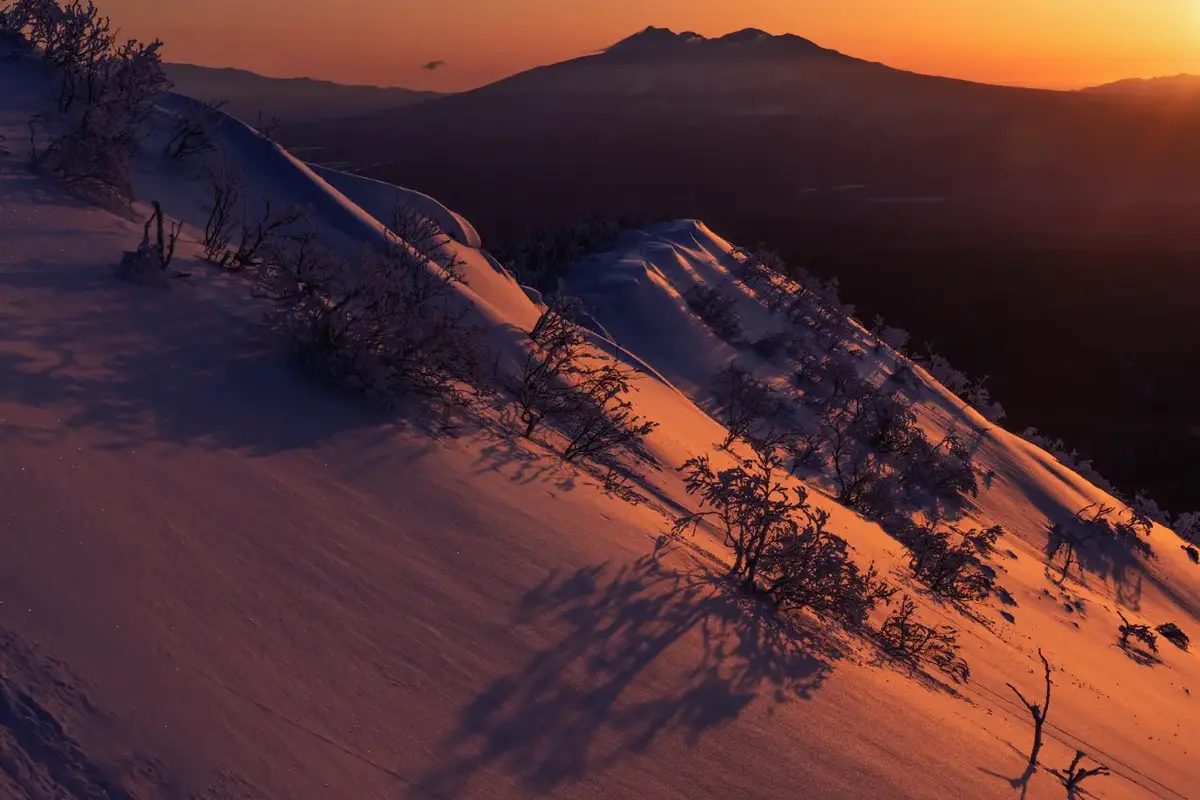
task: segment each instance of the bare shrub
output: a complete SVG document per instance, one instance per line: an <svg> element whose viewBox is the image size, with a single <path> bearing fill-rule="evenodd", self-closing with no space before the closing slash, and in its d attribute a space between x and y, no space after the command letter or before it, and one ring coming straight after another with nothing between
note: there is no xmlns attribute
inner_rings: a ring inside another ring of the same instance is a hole
<svg viewBox="0 0 1200 800"><path fill-rule="evenodd" d="M856 423L863 401L855 399L834 410L821 421L821 429L825 437L824 453L831 468L838 502L866 513L888 511L893 504L896 484L882 457L870 447Z"/></svg>
<svg viewBox="0 0 1200 800"><path fill-rule="evenodd" d="M909 452L923 434L917 426L917 418L910 405L899 393L878 392L865 399L860 410L860 418L856 422L869 446L877 452L887 454L904 454Z"/></svg>
<svg viewBox="0 0 1200 800"><path fill-rule="evenodd" d="M467 321L468 308L454 287L463 280L462 264L442 246L446 237L434 223L403 207L396 209L393 231L409 233L380 252L366 252L359 263L349 264L320 245L311 233L272 243L252 273L259 293L277 305L271 321L295 340L302 362L330 383L366 392L384 399L413 393L436 398L448 404L466 404L482 386L483 345L481 328Z"/></svg>
<svg viewBox="0 0 1200 800"><path fill-rule="evenodd" d="M59 112L68 115L61 125L47 125L47 129L67 129L40 151L35 140L30 151L34 166L46 170L93 200L106 203L132 200L131 156L155 96L170 86L161 65L160 42L142 43L132 39L118 46L108 19L100 15L94 4L72 0L62 5L56 0L19 0L5 10L4 26L9 35L22 37L60 77Z"/></svg>
<svg viewBox="0 0 1200 800"><path fill-rule="evenodd" d="M34 166L48 173L88 200L107 206L122 205L133 197L131 155L128 149L114 144L112 140L87 128L76 128L54 139L40 152L35 151Z"/></svg>
<svg viewBox="0 0 1200 800"><path fill-rule="evenodd" d="M544 291L553 290L565 269L586 256L606 251L615 246L622 232L645 225L647 220L628 218L616 219L592 218L572 222L558 227L542 227L513 242L504 244L492 254L511 271L519 283Z"/></svg>
<svg viewBox="0 0 1200 800"><path fill-rule="evenodd" d="M1167 527L1171 524L1168 512L1160 507L1156 501L1147 495L1145 491L1139 490L1128 504L1138 518L1162 525Z"/></svg>
<svg viewBox="0 0 1200 800"><path fill-rule="evenodd" d="M907 439L907 445L900 454L901 462L899 467L908 493L915 500L919 493L941 503L957 503L967 496L977 496L979 489L979 473L974 464L970 446L958 433L952 431L936 443L930 441L922 434Z"/></svg>
<svg viewBox="0 0 1200 800"><path fill-rule="evenodd" d="M903 354L904 350L912 336L905 330L897 327L884 326L878 335L878 341L890 348L898 355Z"/></svg>
<svg viewBox="0 0 1200 800"><path fill-rule="evenodd" d="M136 250L124 254L119 269L120 275L136 282L149 282L161 277L165 273L173 259L178 238L182 228L182 221L178 221L167 227L161 206L158 201L153 201L153 215L145 222L143 239ZM155 233L155 239L151 239L152 225Z"/></svg>
<svg viewBox="0 0 1200 800"><path fill-rule="evenodd" d="M952 525L940 530L936 522L924 525L909 521L900 522L896 535L910 551L909 566L916 578L929 588L934 595L952 602L976 602L987 598L995 588L995 572L981 561L981 557L991 552L1004 530L999 526L983 529L963 530Z"/></svg>
<svg viewBox="0 0 1200 800"><path fill-rule="evenodd" d="M679 469L685 473L686 493L700 497L699 511L680 517L675 524L676 533L695 528L703 521L711 521L723 536L725 546L733 550L736 559L730 573L749 591L756 590L758 573L764 553L773 542L799 530L795 515L808 510L807 492L802 486L789 490L778 477L782 471L774 460L767 457L747 460L732 468L714 472L706 455L687 460Z"/></svg>
<svg viewBox="0 0 1200 800"><path fill-rule="evenodd" d="M785 398L766 383L754 377L750 371L735 363L731 363L722 368L714 378L713 391L717 407L722 413L722 421L728 433L721 447L728 448L737 440L748 441L755 430L771 424L778 419L786 403Z"/></svg>
<svg viewBox="0 0 1200 800"><path fill-rule="evenodd" d="M766 361L774 361L788 350L791 337L788 332L776 332L764 336L754 341L750 346L754 353Z"/></svg>
<svg viewBox="0 0 1200 800"><path fill-rule="evenodd" d="M275 116L265 117L261 109L258 114L255 129L264 139L271 142L275 142L275 133L282 123L281 117Z"/></svg>
<svg viewBox="0 0 1200 800"><path fill-rule="evenodd" d="M1184 651L1188 651L1190 647L1190 638L1176 623L1170 622L1158 626L1155 630L1160 635L1178 648Z"/></svg>
<svg viewBox="0 0 1200 800"><path fill-rule="evenodd" d="M1051 438L1040 433L1036 428L1031 427L1025 429L1020 436L1051 454L1063 464L1112 496L1121 499L1123 495L1117 488L1095 469L1091 461L1083 457L1077 450L1068 448L1061 438Z"/></svg>
<svg viewBox="0 0 1200 800"><path fill-rule="evenodd" d="M981 414L984 418L993 423L1000 423L1008 414L1002 406L991 398L990 392L986 386L988 375L969 384L965 392L963 398L969 405Z"/></svg>
<svg viewBox="0 0 1200 800"><path fill-rule="evenodd" d="M360 349L370 350L357 329L358 308L361 296L368 291L365 279L346 262L319 243L314 233L305 233L284 244L276 244L253 276L257 295L274 302L278 308L271 318L276 327L286 332L296 343L301 362L316 366L325 378L334 384L346 382L355 370L353 363Z"/></svg>
<svg viewBox="0 0 1200 800"><path fill-rule="evenodd" d="M810 353L801 363L801 369L795 376L796 386L805 390L804 402L824 415L848 402L871 393L871 387L862 378L850 352L842 343L832 349L818 354ZM801 371L808 373L802 379Z"/></svg>
<svg viewBox="0 0 1200 800"><path fill-rule="evenodd" d="M1051 678L1051 666L1039 647L1038 654L1044 668L1045 695L1042 704L1031 703L1012 683L1007 684L1008 688L1017 696L1030 713L1034 724L1034 738L1025 773L1017 783L1027 783L1037 769L1039 756L1043 743L1043 737L1044 727L1050 704L1052 683Z"/></svg>
<svg viewBox="0 0 1200 800"><path fill-rule="evenodd" d="M216 148L210 135L210 128L216 113L224 104L224 102L215 105L201 104L176 117L172 127L170 136L164 149L164 153L171 161L180 162L211 151Z"/></svg>
<svg viewBox="0 0 1200 800"><path fill-rule="evenodd" d="M1072 800L1082 791L1080 787L1084 781L1092 777L1103 776L1111 774L1109 768L1102 764L1092 768L1085 768L1079 765L1086 756L1085 751L1077 750L1069 766L1064 771L1050 770L1063 784L1067 792L1067 800Z"/></svg>
<svg viewBox="0 0 1200 800"><path fill-rule="evenodd" d="M1176 518L1172 526L1177 535L1186 542L1193 544L1200 544L1200 512L1189 512L1179 514Z"/></svg>
<svg viewBox="0 0 1200 800"><path fill-rule="evenodd" d="M631 391L630 378L633 373L616 358L603 357L589 350L586 338L576 322L578 307L574 301L558 298L550 302L530 333L531 346L514 390L519 419L525 426L523 435L529 438L544 420L557 418L568 441L562 455L568 463L583 458L596 459L621 449L634 448L657 427L657 423L646 420L635 413L631 403L624 397Z"/></svg>
<svg viewBox="0 0 1200 800"><path fill-rule="evenodd" d="M864 571L851 559L847 542L826 529L829 516L824 510L805 507L801 510L805 523L794 531L787 531L770 542L764 551L760 569L765 585L766 594L779 609L805 608L820 616L833 618L849 628L861 628L879 603L888 601L896 591L879 577L876 567L872 564Z"/></svg>
<svg viewBox="0 0 1200 800"><path fill-rule="evenodd" d="M960 657L956 629L950 626L931 627L916 620L916 604L908 595L904 595L898 608L890 614L881 626L880 635L886 650L895 657L909 662L915 665L922 662L928 663L960 682L968 682L970 673L968 664Z"/></svg>
<svg viewBox="0 0 1200 800"><path fill-rule="evenodd" d="M102 79L101 88L88 107L96 115L97 123L114 141L131 145L135 144L141 128L151 111L156 97L170 88L171 83L163 70L160 50L164 44L158 40L148 43L130 39L116 48L106 62L106 73Z"/></svg>
<svg viewBox="0 0 1200 800"><path fill-rule="evenodd" d="M794 464L824 470L833 478L838 501L872 518L886 519L906 503L939 512L942 506L958 506L967 495L977 495L979 474L973 460L972 446L954 431L936 443L929 441L918 425L916 414L900 389L885 381L879 388L860 377L858 368L847 355L811 356L815 365L808 374L805 402L817 416L816 430L791 437L796 447Z"/></svg>
<svg viewBox="0 0 1200 800"><path fill-rule="evenodd" d="M970 388L970 381L966 374L954 368L946 358L934 352L930 343L926 343L926 355L921 360L921 364L932 377L953 393L960 396Z"/></svg>
<svg viewBox="0 0 1200 800"><path fill-rule="evenodd" d="M208 170L208 179L212 197L207 207L208 216L205 226L203 245L205 258L226 267L233 254L228 250L235 223L234 214L242 199L242 178L228 166Z"/></svg>
<svg viewBox="0 0 1200 800"><path fill-rule="evenodd" d="M858 380L858 370L852 361L848 350L843 346L836 347L830 351L816 350L809 346L794 355L797 367L792 375L792 382L796 388L804 391L806 404L816 407L822 407L837 400L839 389Z"/></svg>
<svg viewBox="0 0 1200 800"><path fill-rule="evenodd" d="M580 401L580 397L568 381L580 371L580 361L585 351L586 339L575 321L576 307L572 302L558 298L553 298L530 332L531 350L527 355L514 392L520 420L525 426L522 436L531 437L540 423L546 418L564 414L573 409Z"/></svg>
<svg viewBox="0 0 1200 800"><path fill-rule="evenodd" d="M685 485L689 494L701 497L700 510L677 519L674 531L694 530L702 521L709 520L723 536L725 545L733 550L735 559L730 572L747 592L763 592L779 609L807 608L820 615L831 617L850 627L860 627L874 607L891 596L892 590L880 579L873 565L864 572L850 559L848 543L826 530L828 514L809 505L807 491L802 485L789 490L777 477L783 472L779 463L768 454L758 453L756 458L719 472L714 472L706 455L691 459L679 469L686 474Z"/></svg>
<svg viewBox="0 0 1200 800"><path fill-rule="evenodd" d="M744 339L744 332L741 320L736 309L736 301L732 293L724 283L714 287L701 283L695 285L685 293L684 298L690 307L712 332L716 336L729 344L740 346Z"/></svg>
<svg viewBox="0 0 1200 800"><path fill-rule="evenodd" d="M620 450L634 448L659 425L655 422L649 421L635 413L632 404L623 396L629 392L628 372L613 360L588 376L575 390L582 401L566 412L563 428L568 441L562 455L565 461L572 462L582 458L597 458Z"/></svg>
<svg viewBox="0 0 1200 800"><path fill-rule="evenodd" d="M275 211L269 199L264 199L262 213L251 221L243 221L238 247L226 258L222 258L220 263L233 271L238 271L259 266L266 251L272 243L278 240L302 219L304 213L298 208L290 206L281 211ZM237 202L235 196L232 200L225 198L226 202ZM225 189L236 191L227 185Z"/></svg>

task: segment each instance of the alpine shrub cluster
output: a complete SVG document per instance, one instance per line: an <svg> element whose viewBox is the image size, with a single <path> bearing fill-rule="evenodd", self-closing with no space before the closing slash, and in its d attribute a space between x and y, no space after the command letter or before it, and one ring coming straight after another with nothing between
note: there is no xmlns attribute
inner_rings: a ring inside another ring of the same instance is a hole
<svg viewBox="0 0 1200 800"><path fill-rule="evenodd" d="M275 309L271 318L276 327L288 333L296 344L301 361L328 382L383 398L412 393L438 398L450 404L464 404L481 384L485 351L481 329L468 319L468 309L454 287L464 281L462 265L444 245L449 238L436 224L406 207L397 207L392 229L400 235L381 250L366 252L352 264L322 246L310 232L273 242L260 259L249 261L259 295L273 302Z"/></svg>
<svg viewBox="0 0 1200 800"><path fill-rule="evenodd" d="M0 0L0 29L7 39L21 41L54 72L60 82L56 108L61 118L40 117L31 121L32 163L91 198L105 203L127 203L133 198L131 161L156 96L171 86L161 66L161 41L145 43L132 39L121 42L109 19L101 15L93 2L48 0Z"/></svg>
<svg viewBox="0 0 1200 800"><path fill-rule="evenodd" d="M562 454L568 462L584 458L597 458L617 451L636 447L658 425L637 415L627 397L631 391L632 371L615 356L611 357L590 346L583 330L576 321L580 309L574 300L553 297L529 334L530 348L513 388L518 417L523 427L522 435L530 438L544 421L555 422L568 441Z"/></svg>
<svg viewBox="0 0 1200 800"><path fill-rule="evenodd" d="M853 628L863 626L871 612L894 592L880 577L873 564L864 571L853 561L847 541L827 530L828 514L810 505L807 490L801 486L786 487L783 482L786 472L776 458L766 452L725 470L714 470L707 455L691 459L681 467L688 493L701 499L698 510L680 517L675 524L676 533L694 529L705 520L721 533L735 560L730 572L746 591L761 593L781 609L803 608Z"/></svg>

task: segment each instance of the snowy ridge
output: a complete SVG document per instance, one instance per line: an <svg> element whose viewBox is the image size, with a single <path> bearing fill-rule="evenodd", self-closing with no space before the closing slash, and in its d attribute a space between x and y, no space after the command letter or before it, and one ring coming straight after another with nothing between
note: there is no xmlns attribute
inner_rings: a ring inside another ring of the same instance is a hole
<svg viewBox="0 0 1200 800"><path fill-rule="evenodd" d="M772 362L715 335L688 302L696 287L721 288L732 297L749 342L782 330L788 323L739 277L731 243L690 219L628 235L615 249L572 266L563 282L595 318L595 344L626 353L638 372L630 402L660 426L647 438L639 488L653 502L634 506L607 495L593 474L565 465L546 447L486 427L432 440L305 379L256 326L261 307L242 283L199 257L208 196L204 165L169 163L161 151L173 121L198 109L188 98L163 97L137 161L136 192L185 225L176 265L192 277L163 289L123 284L106 269L137 243L148 207L135 205L133 220L84 206L23 166L23 125L50 102L35 91L0 94L0 130L11 153L0 170L0 479L0 641L5 643L0 745L14 743L41 785L0 771L0 790L40 797L95 791L216 798L443 797L813 797L1010 798L1029 743L1029 721L1004 684L1037 692L1039 646L1057 669L1046 763L1064 767L1077 746L1114 770L1097 791L1108 797L1195 797L1199 670L1195 655L1163 645L1156 667L1134 662L1114 645L1119 611L1132 619L1200 628L1200 576L1171 530L1153 528L1154 558L1109 564L1062 584L1045 564L1046 528L1094 502L1121 505L1037 447L989 423L918 367L914 403L928 431L981 430L976 460L991 476L963 521L1007 530L989 564L1013 602L992 598L965 615L934 601L909 578L905 548L878 524L833 502L827 480L808 480L835 533L916 598L924 618L959 628L972 681L954 688L879 660L866 644L801 619L782 624L719 582L728 553L712 533L660 541L675 515L694 506L675 470L694 455L732 465L710 390L716 371L735 360L782 388L791 376ZM245 178L245 208L301 206L322 240L349 258L394 236L387 217L398 200L413 203L452 235L445 245L465 267L461 297L488 328L498 365L520 363L542 306L491 257L468 221L420 193L305 164L233 117L215 116L208 166L230 166ZM897 355L848 322L846 340L865 348L860 370L882 381L896 369ZM1043 772L1028 785L1028 798L1061 798L1062 785ZM32 86L20 60L0 63L0 86ZM46 742L70 742L65 763Z"/></svg>

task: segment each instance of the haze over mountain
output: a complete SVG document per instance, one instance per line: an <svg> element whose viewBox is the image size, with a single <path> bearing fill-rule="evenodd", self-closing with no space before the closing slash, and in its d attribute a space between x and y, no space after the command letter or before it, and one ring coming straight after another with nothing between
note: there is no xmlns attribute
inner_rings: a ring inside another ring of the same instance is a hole
<svg viewBox="0 0 1200 800"><path fill-rule="evenodd" d="M207 67L188 64L166 64L165 68L177 91L205 102L214 103L224 101L230 114L253 124L261 111L263 118L277 117L288 122L303 122L374 113L407 106L440 96L434 92L375 86L348 85L308 78L275 78L240 69Z"/></svg>

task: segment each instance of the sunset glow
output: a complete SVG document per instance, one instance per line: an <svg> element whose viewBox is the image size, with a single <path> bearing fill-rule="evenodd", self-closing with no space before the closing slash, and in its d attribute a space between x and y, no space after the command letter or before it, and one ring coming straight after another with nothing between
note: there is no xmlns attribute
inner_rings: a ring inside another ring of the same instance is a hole
<svg viewBox="0 0 1200 800"><path fill-rule="evenodd" d="M306 75L339 81L456 90L484 84L521 70L594 52L648 25L694 30L709 37L748 27L800 35L849 54L906 69L988 82L1067 88L1119 79L1200 71L1200 5L1193 0L1009 0L1003 3L981 0L818 0L801 4L790 0L607 0L442 0L436 3L380 0L346 0L335 5L294 3L287 0L208 0L110 0L106 9L129 35L163 37L169 60L240 67L280 76ZM440 60L446 64L434 70L422 67Z"/></svg>

